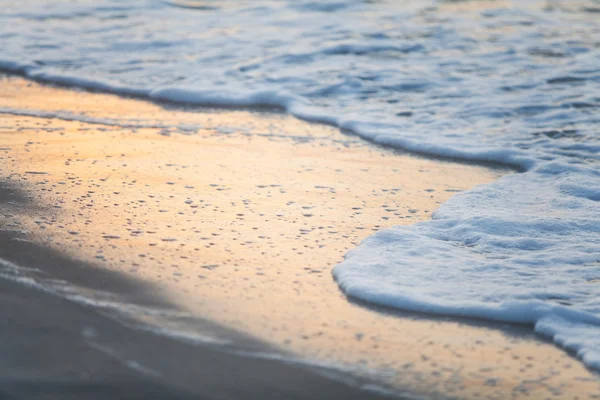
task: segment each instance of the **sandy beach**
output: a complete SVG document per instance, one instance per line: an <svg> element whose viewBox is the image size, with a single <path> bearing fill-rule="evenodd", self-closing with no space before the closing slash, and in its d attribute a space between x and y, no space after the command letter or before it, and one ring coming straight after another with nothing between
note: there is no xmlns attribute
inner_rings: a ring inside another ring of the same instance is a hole
<svg viewBox="0 0 600 400"><path fill-rule="evenodd" d="M2 352L0 397L4 399L126 399L130 400L163 399L306 399L321 398L378 399L387 398L360 389L361 380L343 381L299 365L286 364L274 359L245 356L241 349L266 352L270 350L268 346L204 320L193 320L195 329L202 332L211 332L236 343L226 351L216 346L200 346L189 340L173 340L168 336L145 328L126 315L55 290L58 280L50 277L57 276L79 283L79 289L96 290L106 288L117 289L129 299L172 313L176 310L155 288L112 271L107 271L22 239L20 233L2 230L0 252L3 260L10 260L14 263L45 267L36 273L8 268L3 262L2 269L0 314L3 320L0 348ZM23 199L17 190L2 189L2 210L23 211L30 205L15 202ZM136 317L147 314L150 309L137 309Z"/></svg>
<svg viewBox="0 0 600 400"><path fill-rule="evenodd" d="M424 158L379 147L329 126L308 123L266 109L254 111L197 109L48 86L15 77L2 77L0 95L0 179L3 189L1 258L40 271L16 273L56 288L58 294L84 297L97 306L84 306L32 289L16 289L18 282L1 282L30 304L22 316L72 314L70 321L89 318L110 333L117 352L161 371L167 392L186 396L204 386L206 397L235 398L234 390L246 390L276 371L295 380L275 386L289 398L368 398L356 388L369 382L410 397L475 399L536 398L568 399L600 398L600 379L570 354L535 335L530 327L404 313L358 303L345 297L332 278L331 269L364 238L381 228L427 220L435 209L453 194L516 172L507 169ZM127 329L107 316L111 310L97 305L108 299L125 310L141 326L152 327L151 339L143 328ZM125 376L132 382L132 394L149 377L120 362L123 374L99 363L100 377ZM183 368L198 363L212 369L209 357L221 360L211 374L215 381L197 379L205 369ZM234 364L239 386L213 383ZM284 377L257 386L250 395L261 398L273 382L287 382ZM185 353L180 369L187 374L163 373ZM150 360L143 350L162 345L165 350ZM328 380L310 369L322 367L337 377ZM177 334L203 341L197 346L177 339ZM168 309L174 313L136 312L134 305L147 310ZM303 381L323 392L308 393ZM352 377L352 384L338 382L342 376ZM232 347L239 350L234 356L222 349ZM44 304L48 311L36 310L35 304ZM64 325L58 317L47 324ZM28 355L16 354L17 363ZM155 335L161 328L169 334Z"/></svg>

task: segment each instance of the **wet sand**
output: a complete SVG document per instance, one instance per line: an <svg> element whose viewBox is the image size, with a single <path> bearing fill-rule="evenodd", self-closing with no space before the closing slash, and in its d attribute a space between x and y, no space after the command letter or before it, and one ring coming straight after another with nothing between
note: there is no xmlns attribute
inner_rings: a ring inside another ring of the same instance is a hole
<svg viewBox="0 0 600 400"><path fill-rule="evenodd" d="M125 314L112 312L106 308L80 301L75 298L66 299L48 291L56 288L57 277L78 283L78 287L90 290L109 287L113 290L125 292L129 300L137 299L137 303L152 304L146 311L177 312L176 307L161 296L159 289L117 273L70 258L59 252L22 239L22 232L2 230L0 234L0 258L21 265L44 268L38 274L9 268L3 264L0 270L0 315L3 321L0 333L0 398L8 400L38 400L61 399L86 400L125 399L129 400L266 399L381 399L385 397L356 388L362 383L356 380L350 384L299 365L285 364L269 358L247 357L241 350L269 352L268 346L204 320L186 318L199 332L212 332L221 338L235 341L235 346L228 346L227 351L218 346L200 346L184 340L173 340L168 336L145 329ZM17 190L9 189L4 182L0 191L0 206L4 212L25 212L36 207Z"/></svg>
<svg viewBox="0 0 600 400"><path fill-rule="evenodd" d="M284 115L254 111L184 109L106 95L52 88L14 78L5 78L0 96L0 167L8 185L21 188L39 208L3 216L3 225L22 232L23 238L87 264L145 282L179 308L270 345L289 355L350 370L408 392L433 397L482 398L589 398L600 393L600 380L570 355L533 335L530 328L400 313L353 302L341 294L329 271L346 253L374 230L400 224L411 224L424 219L454 193L498 178L509 171L419 158L380 148L326 126L306 123Z"/></svg>

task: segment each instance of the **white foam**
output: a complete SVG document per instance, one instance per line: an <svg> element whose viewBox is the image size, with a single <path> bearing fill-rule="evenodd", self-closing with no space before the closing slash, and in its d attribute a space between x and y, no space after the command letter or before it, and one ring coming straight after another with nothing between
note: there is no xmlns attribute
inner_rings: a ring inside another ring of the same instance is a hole
<svg viewBox="0 0 600 400"><path fill-rule="evenodd" d="M38 110L18 109L6 107L0 107L0 114L4 114L20 116L28 116L42 118L58 119L66 121L77 121L84 122L88 124L94 124L124 128L153 128L157 129L174 128L179 128L179 126L128 119L101 118L65 111L48 111ZM187 130L195 130L201 128L198 126L186 125L183 127Z"/></svg>
<svg viewBox="0 0 600 400"><path fill-rule="evenodd" d="M349 295L373 303L414 311L528 324L534 325L537 332L553 339L558 344L577 353L588 366L597 368L600 345L600 305L598 283L593 280L599 278L600 226L597 201L581 198L579 194L590 194L587 190L572 195L562 190L565 185L571 189L575 181L586 187L599 184L596 169L561 170L560 165L545 165L539 169L506 177L492 184L481 186L453 197L432 215L432 220L405 227L396 227L378 232L362 242L358 248L347 254L345 261L334 269L334 274L343 290Z"/></svg>

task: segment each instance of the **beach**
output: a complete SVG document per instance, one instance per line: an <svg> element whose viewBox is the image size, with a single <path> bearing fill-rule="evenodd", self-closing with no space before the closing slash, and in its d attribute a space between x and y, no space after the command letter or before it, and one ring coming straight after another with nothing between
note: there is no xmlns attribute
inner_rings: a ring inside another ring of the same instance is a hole
<svg viewBox="0 0 600 400"><path fill-rule="evenodd" d="M252 357L216 348L196 345L135 326L130 318L110 312L96 304L57 295L43 279L25 278L23 272L8 274L3 263L0 315L3 319L0 348L2 352L0 396L4 399L251 399L309 399L318 398L381 399L385 397L358 389L361 379L349 383L298 365L285 364L276 360ZM1 239L3 260L9 259L24 265L44 265L44 278L48 279L48 269L60 276L81 284L80 288L123 290L130 297L146 298L146 303L174 310L154 289L141 283L68 257L59 252L37 246L3 230ZM235 338L237 349L250 348L256 351L269 351L267 346L204 321L196 320L195 327L202 331L210 330L222 337ZM19 192L2 190L3 199L18 200ZM6 204L3 200L2 207L6 211Z"/></svg>
<svg viewBox="0 0 600 400"><path fill-rule="evenodd" d="M191 349L188 363L205 363L203 352L230 354L224 349L237 348L234 360L224 360L222 365L237 365L241 377L260 363L278 369L323 370L338 377L326 380L306 371L323 392L308 398L341 398L337 390L348 390L356 396L361 387L379 387L378 391L430 398L593 398L600 393L599 378L562 349L535 335L529 326L414 314L370 305L347 298L334 281L330 271L352 249L373 232L396 225L411 225L429 219L432 212L457 193L517 172L508 168L420 157L381 147L329 126L305 122L272 110L200 109L43 85L15 77L3 77L0 97L2 186L18 194L3 204L3 226L12 236L4 237L1 258L42 272L19 272L59 295L109 314L124 312L136 328L127 332L134 341L151 331L159 342ZM15 239L70 260L70 268L63 268L55 258L24 258L12 250ZM201 385L190 370L188 384L168 376L164 380L183 390L197 390ZM64 302L47 312L81 312L81 305ZM302 390L290 383L279 385L302 399ZM103 321L112 331L123 327ZM351 382L338 383L343 376L352 377ZM166 349L160 356L176 357ZM156 365L169 363L157 356ZM126 374L140 375L130 368Z"/></svg>

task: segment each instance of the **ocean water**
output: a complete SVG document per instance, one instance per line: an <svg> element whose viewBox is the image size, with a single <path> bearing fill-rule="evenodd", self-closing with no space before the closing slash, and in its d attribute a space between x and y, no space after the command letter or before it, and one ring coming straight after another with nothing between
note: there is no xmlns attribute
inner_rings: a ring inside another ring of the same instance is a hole
<svg viewBox="0 0 600 400"><path fill-rule="evenodd" d="M34 79L152 99L204 105L279 107L303 119L332 124L378 144L431 155L474 161L502 163L522 172L459 194L436 210L430 221L380 231L365 240L334 269L334 276L347 295L376 304L408 310L531 324L536 331L577 354L589 368L600 369L600 0L461 1L309 0L69 0L0 1L0 69Z"/></svg>

